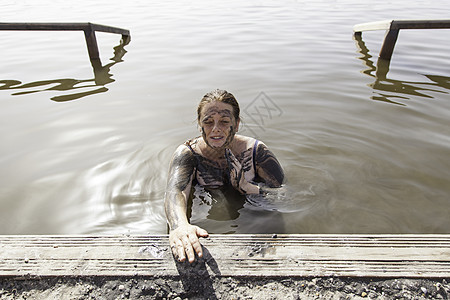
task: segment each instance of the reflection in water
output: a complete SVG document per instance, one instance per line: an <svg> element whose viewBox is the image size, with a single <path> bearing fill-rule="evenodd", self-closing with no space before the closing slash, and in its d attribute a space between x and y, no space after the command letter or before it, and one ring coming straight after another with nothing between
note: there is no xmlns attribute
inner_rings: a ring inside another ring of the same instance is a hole
<svg viewBox="0 0 450 300"><path fill-rule="evenodd" d="M134 151L106 161L89 170L83 174L79 175L88 194L83 197L82 207L90 211L86 215L90 220L87 229L80 225L76 230L86 233L103 233L114 234L127 232L132 233L153 233L164 234L166 230L166 223L163 204L164 198L165 178L167 178L167 162L170 158L171 152L164 143L150 143ZM78 220L83 218L77 216ZM75 230L68 229L69 232Z"/></svg>
<svg viewBox="0 0 450 300"><path fill-rule="evenodd" d="M243 206L245 202L245 197L240 194L232 188L224 189L211 189L207 190L197 184L194 188L193 201L196 206L202 206L204 209L199 210L207 210L206 215L207 219L220 221L229 220L235 220L240 216L239 211Z"/></svg>
<svg viewBox="0 0 450 300"><path fill-rule="evenodd" d="M240 211L243 207L245 202L245 197L235 191L231 188L217 189L206 189L200 185L196 184L193 189L191 197L190 206L188 209L188 216L190 219L191 223L199 226L205 229L210 233L235 233L238 226L237 221L240 216Z"/></svg>
<svg viewBox="0 0 450 300"><path fill-rule="evenodd" d="M285 228L283 218L283 214L274 208L273 204L265 206L271 201L259 201L267 199L260 199L256 202L246 197L230 187L218 189L206 189L200 185L196 185L193 190L191 207L188 210L191 223L205 229L210 233L230 234L235 233L285 233Z"/></svg>
<svg viewBox="0 0 450 300"><path fill-rule="evenodd" d="M378 96L373 96L372 99L400 105L404 105L404 104L397 102L396 99L409 99L408 95L414 96L418 96L426 98L433 98L433 97L424 93L428 91L442 93L447 93L441 90L433 88L436 87L442 87L446 89L450 89L450 77L434 75L424 75L433 82L412 82L396 80L387 78L387 73L389 72L390 62L391 61L378 58L376 67L371 60L371 56L367 47L362 39L361 35L353 35L359 52L362 56L358 59L362 60L367 68L363 73L375 78L375 81L371 84L369 86L376 90L387 92L392 92L395 94L378 93Z"/></svg>
<svg viewBox="0 0 450 300"><path fill-rule="evenodd" d="M94 59L90 61L93 68L94 78L81 80L77 79L61 79L37 81L23 84L21 81L15 80L0 80L0 90L25 90L13 93L12 95L21 95L35 93L45 91L69 91L83 89L89 89L88 91L73 93L52 97L51 100L61 102L79 99L87 96L105 92L109 90L104 86L114 81L110 72L111 67L118 63L123 61L122 59L126 52L123 46L127 45L129 40L122 40L120 44L114 48L114 56L110 59L114 62L102 66L100 59ZM47 88L44 87L49 85L53 85L51 87Z"/></svg>

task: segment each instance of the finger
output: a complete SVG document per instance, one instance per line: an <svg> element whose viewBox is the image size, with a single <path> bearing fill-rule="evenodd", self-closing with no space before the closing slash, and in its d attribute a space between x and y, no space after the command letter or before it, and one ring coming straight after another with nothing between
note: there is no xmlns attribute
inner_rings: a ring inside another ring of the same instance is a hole
<svg viewBox="0 0 450 300"><path fill-rule="evenodd" d="M183 240L184 249L188 259L189 263L192 263L195 259L195 255L194 250L192 246L192 244L189 238L185 237Z"/></svg>
<svg viewBox="0 0 450 300"><path fill-rule="evenodd" d="M234 154L233 154L231 150L227 149L229 151L226 151L227 155L228 158L233 165L240 165L239 161L237 159Z"/></svg>
<svg viewBox="0 0 450 300"><path fill-rule="evenodd" d="M202 257L203 256L202 247L196 234L195 235L191 235L189 236L190 240L193 250L197 253L198 257Z"/></svg>
<svg viewBox="0 0 450 300"><path fill-rule="evenodd" d="M239 185L240 183L243 171L240 165L237 168L235 164L231 170L230 168L230 175L231 183L235 186Z"/></svg>
<svg viewBox="0 0 450 300"><path fill-rule="evenodd" d="M232 168L236 170L236 171L240 171L242 168L242 166L240 162L235 158L236 159L232 160L231 161Z"/></svg>
<svg viewBox="0 0 450 300"><path fill-rule="evenodd" d="M235 183L237 175L237 171L235 169L231 169L229 173L230 178L232 183Z"/></svg>
<svg viewBox="0 0 450 300"><path fill-rule="evenodd" d="M232 154L231 151L229 149L225 149L225 155L227 163L229 169L232 170L233 168L232 160L230 156L230 152L232 156Z"/></svg>
<svg viewBox="0 0 450 300"><path fill-rule="evenodd" d="M209 236L209 233L204 229L197 226L196 228L196 232L197 236L204 237L205 237L205 238Z"/></svg>
<svg viewBox="0 0 450 300"><path fill-rule="evenodd" d="M202 246L198 240L196 240L198 241L192 244L193 248L197 254L199 258L200 257L204 257L203 256Z"/></svg>
<svg viewBox="0 0 450 300"><path fill-rule="evenodd" d="M202 245L200 243L198 238L196 238L195 242L192 243L194 249L199 257L202 257L203 255ZM209 236L209 233L204 229L197 226L195 228L195 233L197 237L205 237L205 238Z"/></svg>
<svg viewBox="0 0 450 300"><path fill-rule="evenodd" d="M230 159L235 159L235 157L233 153L230 149L227 148L226 150L226 154L228 155Z"/></svg>
<svg viewBox="0 0 450 300"><path fill-rule="evenodd" d="M234 186L239 185L239 182L241 178L241 175L242 167L240 163L229 149L225 150L227 161L227 162L230 174L230 178L233 185Z"/></svg>
<svg viewBox="0 0 450 300"><path fill-rule="evenodd" d="M178 258L178 255L177 248L173 243L170 248L171 248L172 253L175 258Z"/></svg>
<svg viewBox="0 0 450 300"><path fill-rule="evenodd" d="M241 183L242 173L243 175L242 169L238 172L237 173L236 178L237 184L240 184Z"/></svg>
<svg viewBox="0 0 450 300"><path fill-rule="evenodd" d="M173 255L175 258L175 259L179 260L179 249L178 251L179 244L181 244L178 238L174 238L171 234L169 237L169 239L170 247Z"/></svg>
<svg viewBox="0 0 450 300"><path fill-rule="evenodd" d="M184 262L186 258L185 253L185 249L184 249L182 241L180 239L176 241L176 257L180 262Z"/></svg>

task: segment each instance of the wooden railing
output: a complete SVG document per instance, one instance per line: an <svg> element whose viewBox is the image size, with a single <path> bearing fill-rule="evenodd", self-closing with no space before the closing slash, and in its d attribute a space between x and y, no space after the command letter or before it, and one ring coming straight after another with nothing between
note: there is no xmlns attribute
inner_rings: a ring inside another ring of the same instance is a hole
<svg viewBox="0 0 450 300"><path fill-rule="evenodd" d="M129 30L115 27L89 23L0 23L0 30L29 31L84 31L85 38L90 59L92 61L100 60L100 57L95 33L96 31L101 32L113 33L122 35L122 43L125 45L130 42L130 34Z"/></svg>
<svg viewBox="0 0 450 300"><path fill-rule="evenodd" d="M391 59L398 36L399 30L404 29L445 29L450 28L450 20L385 20L387 21L372 22L355 25L353 29L355 36L361 36L363 31L376 30L386 30L386 34L379 55L380 58L387 60Z"/></svg>

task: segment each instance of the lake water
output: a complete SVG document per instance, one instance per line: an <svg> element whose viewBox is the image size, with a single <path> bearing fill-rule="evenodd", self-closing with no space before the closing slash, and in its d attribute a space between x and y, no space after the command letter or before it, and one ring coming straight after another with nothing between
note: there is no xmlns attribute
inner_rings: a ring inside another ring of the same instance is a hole
<svg viewBox="0 0 450 300"><path fill-rule="evenodd" d="M165 234L166 228L163 201L169 159L178 144L199 134L195 121L196 105L205 93L216 88L226 89L236 96L241 105L244 124L240 132L263 140L277 156L284 168L288 179L284 194L257 202L227 203L221 195L194 205L193 221L214 233L450 233L450 30L401 30L389 68L376 60L384 35L383 31L364 32L361 41L354 40L352 28L355 24L388 19L448 19L450 0L388 1L325 0L321 1L123 1L5 0L0 4L1 22L90 22L130 29L132 41L122 49L119 45L120 35L97 33L103 67L95 76L88 57L83 32L23 32L1 31L0 104L0 234Z"/></svg>

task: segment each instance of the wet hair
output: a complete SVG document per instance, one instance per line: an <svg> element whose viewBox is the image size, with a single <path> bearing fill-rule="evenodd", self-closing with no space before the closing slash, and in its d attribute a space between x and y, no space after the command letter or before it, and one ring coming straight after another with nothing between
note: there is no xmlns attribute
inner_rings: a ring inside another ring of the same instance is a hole
<svg viewBox="0 0 450 300"><path fill-rule="evenodd" d="M198 106L197 111L198 117L198 121L200 121L200 117L201 113L202 110L205 105L214 101L219 101L231 105L233 109L233 115L236 121L240 121L240 110L239 105L235 97L230 93L225 90L216 89L208 93L203 97Z"/></svg>

